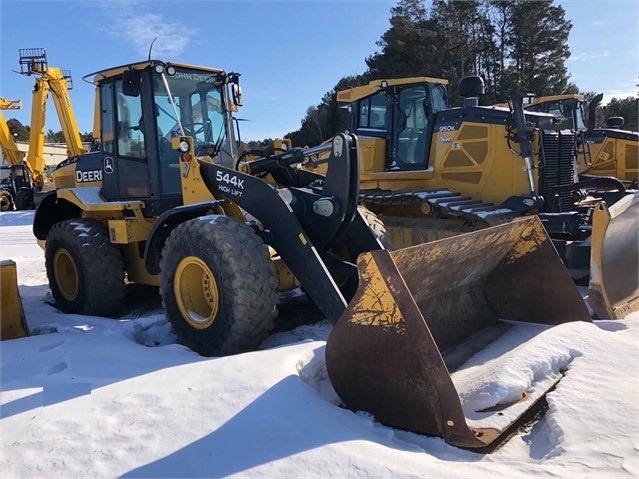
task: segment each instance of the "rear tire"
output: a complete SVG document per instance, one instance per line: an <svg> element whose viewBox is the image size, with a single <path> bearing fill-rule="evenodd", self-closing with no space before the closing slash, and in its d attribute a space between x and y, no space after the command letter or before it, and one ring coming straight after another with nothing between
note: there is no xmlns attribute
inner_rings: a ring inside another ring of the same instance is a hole
<svg viewBox="0 0 639 479"><path fill-rule="evenodd" d="M0 211L5 212L3 211L8 211L13 209L13 200L12 196L10 192L4 189L0 189Z"/></svg>
<svg viewBox="0 0 639 479"><path fill-rule="evenodd" d="M22 189L16 193L15 204L16 210L28 210L33 209L35 205L34 202L34 198L33 191L26 189Z"/></svg>
<svg viewBox="0 0 639 479"><path fill-rule="evenodd" d="M176 227L167 240L163 250L160 264L161 285L160 289L167 315L177 334L180 342L203 356L224 356L256 349L273 328L278 298L275 268L269 257L268 248L247 224L226 216L213 215L190 220Z"/></svg>
<svg viewBox="0 0 639 479"><path fill-rule="evenodd" d="M106 225L92 219L71 219L54 224L47 237L45 252L45 260L47 275L52 294L59 309L66 313L107 316L120 307L125 295L124 266L120 251L110 242Z"/></svg>
<svg viewBox="0 0 639 479"><path fill-rule="evenodd" d="M368 209L362 206L358 206L358 210L365 220L373 232L375 236L380 242L384 248L390 251L394 250L395 248L387 232L387 230L383 222L379 219L377 215Z"/></svg>

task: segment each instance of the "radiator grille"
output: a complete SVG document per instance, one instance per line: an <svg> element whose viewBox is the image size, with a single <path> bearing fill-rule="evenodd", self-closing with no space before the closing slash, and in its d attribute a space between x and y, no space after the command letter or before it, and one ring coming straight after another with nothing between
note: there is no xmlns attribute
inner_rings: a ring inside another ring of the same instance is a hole
<svg viewBox="0 0 639 479"><path fill-rule="evenodd" d="M540 168L539 187L540 193L545 199L544 212L562 212L571 210L573 206L572 192L569 187L574 184L574 171L575 159L574 155L575 143L575 135L568 131L544 131L541 140L541 157L542 163ZM550 207L554 211L548 211Z"/></svg>

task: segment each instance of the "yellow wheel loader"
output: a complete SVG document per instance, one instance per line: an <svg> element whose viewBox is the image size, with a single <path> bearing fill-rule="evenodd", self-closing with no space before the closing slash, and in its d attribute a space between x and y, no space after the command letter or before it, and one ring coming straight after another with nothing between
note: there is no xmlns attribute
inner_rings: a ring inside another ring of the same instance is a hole
<svg viewBox="0 0 639 479"><path fill-rule="evenodd" d="M585 282L592 272L607 270L607 275L596 274L589 290L590 301L598 318L611 318L639 309L639 278L637 256L639 240L639 200L636 192L628 189L616 178L590 178L580 181L576 171L575 155L576 131L558 124L556 114L523 110L523 100L526 95L518 95L508 107L478 107L478 98L483 92L483 81L478 77L465 77L460 84L460 94L465 98L463 107L450 108L447 97L447 81L425 77L380 80L336 93L338 102L350 108L349 129L358 136L361 150L360 202L383 221L395 245L405 247L484 228L524 216L538 215L574 279ZM608 220L592 221L598 210Z"/></svg>
<svg viewBox="0 0 639 479"><path fill-rule="evenodd" d="M44 246L47 275L55 303L63 312L108 316L122 303L126 281L158 286L167 315L181 343L206 356L234 354L256 348L273 327L277 314L278 292L300 287L335 326L327 344L326 364L329 376L348 408L369 410L387 424L443 437L461 447L480 447L498 440L509 425L534 404L534 400L518 401L518 410L506 423L473 430L457 407L460 401L441 353L505 319L551 325L569 321L590 321L587 308L538 219L534 216L474 233L392 252L382 247L383 227L358 206L361 149L355 135L343 132L324 145L306 149L292 148L275 155L256 158L238 151L239 132L234 128L233 112L241 105L240 75L210 68L151 60L108 69L88 76L96 85L100 150L68 159L53 173L53 188L40 201L34 218L33 233ZM363 381L380 401L374 408L353 398ZM309 161L323 162L324 175L297 166ZM419 418L411 409L401 409L407 402L421 409ZM551 378L536 399L559 379Z"/></svg>

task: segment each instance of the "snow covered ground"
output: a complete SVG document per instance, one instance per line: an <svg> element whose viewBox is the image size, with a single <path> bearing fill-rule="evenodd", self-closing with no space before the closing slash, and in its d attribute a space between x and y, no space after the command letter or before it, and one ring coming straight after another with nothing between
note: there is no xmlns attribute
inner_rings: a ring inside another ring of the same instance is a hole
<svg viewBox="0 0 639 479"><path fill-rule="evenodd" d="M547 397L549 408L544 417L491 454L479 454L448 445L443 440L386 427L367 414L343 409L328 380L324 363L324 347L331 326L324 321L271 335L259 351L225 358L203 358L177 343L154 295L144 308L133 308L119 319L60 314L53 306L44 268L44 257L31 232L32 211L0 213L0 258L16 260L20 293L32 337L0 342L0 474L1 478L104 477L202 478L209 477L420 477L483 477L639 478L639 314L633 313L623 320L566 324L544 332L521 348L503 345L510 353L510 370L493 365L494 376L478 377L462 373L453 378L457 386L469 389L463 400L465 408L478 408L526 387L539 376L567 368L565 376Z"/></svg>

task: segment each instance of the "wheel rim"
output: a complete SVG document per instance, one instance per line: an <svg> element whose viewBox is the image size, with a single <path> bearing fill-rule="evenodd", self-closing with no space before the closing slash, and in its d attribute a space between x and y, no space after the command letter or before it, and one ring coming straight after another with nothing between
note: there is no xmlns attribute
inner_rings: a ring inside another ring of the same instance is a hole
<svg viewBox="0 0 639 479"><path fill-rule="evenodd" d="M187 256L180 261L176 270L174 282L174 292L178 307L184 320L195 329L206 329L212 325L217 315L219 306L219 293L214 276L207 264L199 258L194 256Z"/></svg>
<svg viewBox="0 0 639 479"><path fill-rule="evenodd" d="M56 283L60 292L65 299L69 301L73 301L77 298L80 284L78 270L75 261L69 252L65 248L60 248L55 252L53 260L53 266Z"/></svg>

